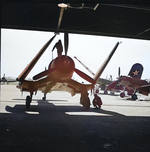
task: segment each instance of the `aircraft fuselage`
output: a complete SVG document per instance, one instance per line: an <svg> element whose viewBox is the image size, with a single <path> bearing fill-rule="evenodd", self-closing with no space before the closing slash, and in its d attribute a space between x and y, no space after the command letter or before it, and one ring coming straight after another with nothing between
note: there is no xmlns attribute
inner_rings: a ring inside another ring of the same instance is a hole
<svg viewBox="0 0 150 152"><path fill-rule="evenodd" d="M145 80L142 80L140 79L128 77L126 76L122 76L119 81L120 81L120 84L125 86L129 86L127 85L134 87L135 88L139 87L143 85L147 85L149 83Z"/></svg>
<svg viewBox="0 0 150 152"><path fill-rule="evenodd" d="M51 78L52 79L55 81L60 82L66 82L70 80L73 74L75 67L74 61L68 56L63 55L58 57L50 63L48 71L51 71L51 69L55 69L54 71L49 74L49 75Z"/></svg>

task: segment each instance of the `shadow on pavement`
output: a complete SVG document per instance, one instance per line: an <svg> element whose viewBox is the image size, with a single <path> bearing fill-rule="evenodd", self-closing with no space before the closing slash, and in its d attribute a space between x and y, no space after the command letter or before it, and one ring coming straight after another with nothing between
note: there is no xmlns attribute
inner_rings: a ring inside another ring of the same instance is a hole
<svg viewBox="0 0 150 152"><path fill-rule="evenodd" d="M106 152L134 152L132 151L141 152L150 151L150 117L127 117L118 113L101 109L101 110L90 108L89 111L85 111L79 106L69 106L65 105L61 106L59 105L55 106L54 104L47 101L37 100L38 105L31 105L31 109L27 111L25 109L25 105L20 104L16 104L14 107L6 106L6 111L10 113L0 113L0 136L1 134L0 143L0 147L1 151L12 152L12 151L31 152L35 151L38 152L44 151L63 152L95 152L99 151ZM91 113L92 112L109 115L111 116L76 115L69 115L65 112L87 112ZM26 112L36 112L31 114Z"/></svg>

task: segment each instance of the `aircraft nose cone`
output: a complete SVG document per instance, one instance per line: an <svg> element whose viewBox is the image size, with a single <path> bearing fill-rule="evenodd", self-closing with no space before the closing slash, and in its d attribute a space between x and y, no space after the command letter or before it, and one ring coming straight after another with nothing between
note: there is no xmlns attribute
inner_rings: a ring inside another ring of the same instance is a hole
<svg viewBox="0 0 150 152"><path fill-rule="evenodd" d="M70 64L70 62L67 58L65 61L64 59L63 65L64 67L68 67Z"/></svg>
<svg viewBox="0 0 150 152"><path fill-rule="evenodd" d="M52 68L55 68L59 71L65 73L63 72L69 73L74 71L75 65L73 60L68 56L63 55L58 57L54 60L54 63L53 61L51 65L50 63L50 67Z"/></svg>

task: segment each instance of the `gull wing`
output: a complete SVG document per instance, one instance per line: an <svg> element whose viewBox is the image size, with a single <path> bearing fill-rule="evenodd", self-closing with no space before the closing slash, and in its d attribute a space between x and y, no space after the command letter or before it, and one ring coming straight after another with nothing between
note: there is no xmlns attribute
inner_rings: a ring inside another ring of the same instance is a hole
<svg viewBox="0 0 150 152"><path fill-rule="evenodd" d="M38 53L28 65L19 76L18 75L17 81L23 81L27 76L32 69L35 65L39 59L42 55L53 40L55 38L56 34L41 48L41 49Z"/></svg>

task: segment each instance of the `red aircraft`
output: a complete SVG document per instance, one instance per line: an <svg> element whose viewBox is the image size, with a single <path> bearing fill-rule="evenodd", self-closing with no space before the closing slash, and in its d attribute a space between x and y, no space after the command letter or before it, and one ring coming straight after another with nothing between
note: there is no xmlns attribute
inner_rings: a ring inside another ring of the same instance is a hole
<svg viewBox="0 0 150 152"><path fill-rule="evenodd" d="M109 85L105 87L107 88L104 90L104 94L108 94L108 91L112 91L113 93L118 91L122 91L120 90L124 91L120 95L120 97L124 97L125 95L125 93L124 92L125 92L126 90L128 95L132 95L134 93L134 89L133 88L128 86L124 87L123 85L120 85L118 80L116 81L115 81Z"/></svg>
<svg viewBox="0 0 150 152"><path fill-rule="evenodd" d="M42 55L46 49L50 44L52 42L56 35L53 36L43 47L34 58L28 65L20 75L18 76L17 80L19 81L19 85L16 87L18 88L22 91L26 91L30 93L30 95L26 97L26 108L28 109L30 108L30 104L32 100L33 93L38 91L42 91L44 94L43 100L46 100L46 95L48 92L57 91L64 91L69 92L73 96L77 93L81 94L80 102L83 106L85 109L89 109L90 105L90 101L88 95L88 91L91 90L96 83L99 78L110 60L117 48L120 43L118 41L115 46L111 52L97 72L92 79L91 77L79 70L75 68L75 64L72 58L68 56L67 57L68 47L68 33L64 33L64 37L65 55L60 55L50 62L48 70L46 70L38 74L33 77L33 80L30 81L25 79L34 66ZM91 83L89 84L83 84L76 81L72 79L72 76L75 71L80 77L81 77L89 82ZM57 46L56 48L62 48Z"/></svg>
<svg viewBox="0 0 150 152"><path fill-rule="evenodd" d="M120 84L121 89L118 90L122 90L124 91L120 94L120 98L121 97L123 98L125 95L125 93L123 92L127 91L129 95L131 95L133 100L136 100L137 98L137 97L136 93L138 92L144 95L145 95L149 96L148 95L150 92L150 84L149 82L145 80L141 80L141 78L143 71L143 66L141 64L137 63L133 65L128 75L129 76L120 76L118 80L113 83L118 83L119 86ZM121 88L123 87L124 89Z"/></svg>

